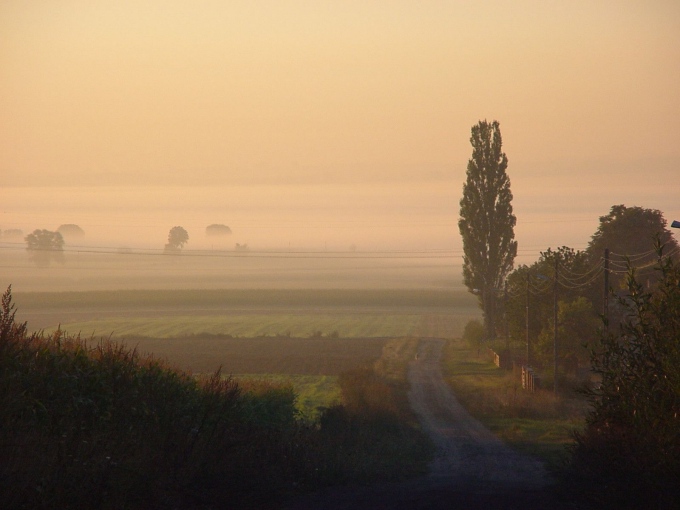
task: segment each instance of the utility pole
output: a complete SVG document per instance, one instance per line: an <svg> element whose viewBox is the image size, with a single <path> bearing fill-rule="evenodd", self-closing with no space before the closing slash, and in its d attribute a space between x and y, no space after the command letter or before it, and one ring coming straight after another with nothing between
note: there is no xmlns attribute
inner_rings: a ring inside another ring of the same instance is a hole
<svg viewBox="0 0 680 510"><path fill-rule="evenodd" d="M604 284L603 307L603 311L605 334L609 333L608 332L609 322L609 249L605 247L604 254Z"/></svg>
<svg viewBox="0 0 680 510"><path fill-rule="evenodd" d="M508 312L508 283L506 279L504 286L504 329L506 348L509 352L510 340L509 335Z"/></svg>
<svg viewBox="0 0 680 510"><path fill-rule="evenodd" d="M531 273L527 272L526 283L526 344L527 348L526 357L526 363L528 369L530 365L530 344L529 321L529 311L530 279L530 274Z"/></svg>
<svg viewBox="0 0 680 510"><path fill-rule="evenodd" d="M558 392L558 278L559 256L556 252L555 256L554 283L554 349L554 392L556 396Z"/></svg>

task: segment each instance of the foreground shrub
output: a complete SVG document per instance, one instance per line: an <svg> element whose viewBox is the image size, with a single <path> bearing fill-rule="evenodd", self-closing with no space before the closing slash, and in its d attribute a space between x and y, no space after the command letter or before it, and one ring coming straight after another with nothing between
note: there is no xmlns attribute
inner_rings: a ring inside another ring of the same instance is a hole
<svg viewBox="0 0 680 510"><path fill-rule="evenodd" d="M104 339L93 346L79 338L66 336L58 331L50 337L26 334L26 324L16 324L9 289L3 297L0 321L0 506L7 508L190 508L207 505L250 506L278 497L303 466L289 466L305 430L296 426L293 393L279 388L261 388L257 393L243 392L232 380L222 378L219 373L201 380L171 369L152 357L142 358L137 352Z"/></svg>
<svg viewBox="0 0 680 510"><path fill-rule="evenodd" d="M631 270L628 277L628 296L620 301L625 319L617 333L603 334L598 347L592 354L592 369L601 377L601 385L587 393L593 408L587 418L585 432L575 434L576 441L572 461L565 474L567 486L583 494L598 507L625 508L680 508L680 268L669 258L662 260L659 249L659 264L657 268L661 277L657 288L647 292Z"/></svg>
<svg viewBox="0 0 680 510"><path fill-rule="evenodd" d="M396 479L424 471L430 444L408 419L403 407L405 386L378 376L370 369L343 376L346 407L338 406L326 411L317 425L298 420L293 389L255 381L243 387L218 373L200 379L170 368L161 361L105 339L95 343L57 332L50 336L27 334L26 324L16 324L10 289L2 296L0 315L0 509L147 509L266 508L278 504L289 494L330 484Z"/></svg>
<svg viewBox="0 0 680 510"><path fill-rule="evenodd" d="M341 374L338 379L342 394L343 404L334 406L324 411L320 419L320 432L322 440L327 446L324 459L327 475L343 482L364 482L394 480L425 473L434 451L432 443L420 427L407 401L406 363L402 361L412 359L418 343L412 339L400 339L388 343L380 360L373 366L365 366ZM397 358L395 352L401 353Z"/></svg>

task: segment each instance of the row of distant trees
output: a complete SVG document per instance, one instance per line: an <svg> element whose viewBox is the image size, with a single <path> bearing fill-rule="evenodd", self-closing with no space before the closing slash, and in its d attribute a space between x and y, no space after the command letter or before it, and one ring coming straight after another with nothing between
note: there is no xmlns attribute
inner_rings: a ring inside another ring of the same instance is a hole
<svg viewBox="0 0 680 510"><path fill-rule="evenodd" d="M180 226L176 226L171 228L168 235L168 241L165 246L164 251L169 254L179 254L184 246L189 240L189 235L186 229ZM216 238L229 236L232 232L228 226L221 224L212 224L206 227L206 236ZM237 244L236 249L238 250L241 245Z"/></svg>
<svg viewBox="0 0 680 510"><path fill-rule="evenodd" d="M63 253L66 239L76 239L85 237L85 231L76 224L66 224L61 226L55 231L44 229L37 229L24 237L30 258L38 267L48 267L51 262L64 263ZM182 226L176 226L170 229L164 250L165 254L179 254L184 246L189 240L189 233ZM228 226L221 224L212 224L205 228L206 237L226 237L232 233ZM23 236L23 232L17 228L3 231L3 239L19 239ZM236 250L243 250L245 245L236 244Z"/></svg>

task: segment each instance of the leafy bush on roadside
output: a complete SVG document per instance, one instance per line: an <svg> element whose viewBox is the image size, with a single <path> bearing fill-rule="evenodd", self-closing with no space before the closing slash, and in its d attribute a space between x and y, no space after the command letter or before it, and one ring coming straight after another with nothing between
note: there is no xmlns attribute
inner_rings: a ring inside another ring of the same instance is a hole
<svg viewBox="0 0 680 510"><path fill-rule="evenodd" d="M480 346L485 334L484 327L481 321L474 319L467 322L465 326L462 339L467 342L470 347L478 348Z"/></svg>
<svg viewBox="0 0 680 510"><path fill-rule="evenodd" d="M680 267L669 257L662 259L659 247L657 270L660 276L658 286L650 292L639 282L633 270L628 271L628 295L618 301L626 315L619 331L601 335L599 346L592 352L593 371L600 376L600 385L586 392L593 407L586 420L585 431L575 434L576 443L571 463L565 471L565 482L569 490L583 494L598 507L635 508L679 508L680 500Z"/></svg>
<svg viewBox="0 0 680 510"><path fill-rule="evenodd" d="M158 359L141 357L134 351L104 339L93 346L77 337L70 337L57 332L49 337L26 334L26 324L15 324L10 289L3 295L0 322L0 495L2 508L192 508L205 505L256 506L288 490L305 469L300 437L311 432L307 427L297 426L293 392L282 388L261 388L256 392L245 392L231 380L222 378L219 373L201 380L168 368Z"/></svg>

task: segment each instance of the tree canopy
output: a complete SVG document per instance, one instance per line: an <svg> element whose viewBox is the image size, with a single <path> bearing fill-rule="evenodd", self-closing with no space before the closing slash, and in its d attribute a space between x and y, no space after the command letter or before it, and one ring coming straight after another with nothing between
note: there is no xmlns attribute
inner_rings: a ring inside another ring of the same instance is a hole
<svg viewBox="0 0 680 510"><path fill-rule="evenodd" d="M634 257L645 254L645 261L654 261L656 257L654 246L657 234L661 243L665 248L666 253L678 251L678 245L667 227L667 223L661 211L653 209L648 209L636 206L614 205L608 214L599 218L600 222L597 230L592 236L587 251L592 260L600 260L606 247L612 252L623 256Z"/></svg>
<svg viewBox="0 0 680 510"><path fill-rule="evenodd" d="M59 232L55 232L43 229L37 229L25 237L27 245L27 250L32 261L39 267L48 267L52 261L63 263L64 259L63 253L64 241L62 236Z"/></svg>
<svg viewBox="0 0 680 510"><path fill-rule="evenodd" d="M230 235L232 233L231 229L227 226L223 224L212 224L207 226L205 232L207 236L214 237L222 237Z"/></svg>
<svg viewBox="0 0 680 510"><path fill-rule="evenodd" d="M167 244L165 246L165 253L176 253L180 252L184 245L188 242L189 238L188 232L184 228L180 226L175 226L169 231Z"/></svg>
<svg viewBox="0 0 680 510"><path fill-rule="evenodd" d="M651 285L658 277L652 267L657 260L655 245L657 241L663 245L664 255L670 255L677 258L680 251L678 244L667 227L667 223L661 211L635 206L613 205L608 214L599 218L600 222L597 230L592 236L586 251L591 266L598 264L604 255L605 249L609 249L611 262L610 267L609 286L615 289L623 289L625 285L625 275L626 265L629 260L633 267L646 268L644 272L639 272L637 278L646 280ZM598 288L590 297L598 310L602 307L603 292Z"/></svg>
<svg viewBox="0 0 680 510"><path fill-rule="evenodd" d="M517 243L514 239L514 227L516 222L511 203L513 197L510 188L510 180L506 172L508 161L502 149L502 139L498 122L481 121L472 127L470 141L473 148L472 155L467 167L467 178L463 188L463 196L460 202L459 230L463 240L464 258L463 270L464 282L470 291L478 294L483 311L487 338L494 339L495 335L498 293L503 285L505 278L512 269L517 250Z"/></svg>
<svg viewBox="0 0 680 510"><path fill-rule="evenodd" d="M75 224L63 224L58 227L57 231L65 238L71 237L72 238L80 238L85 236L84 230L79 226Z"/></svg>

